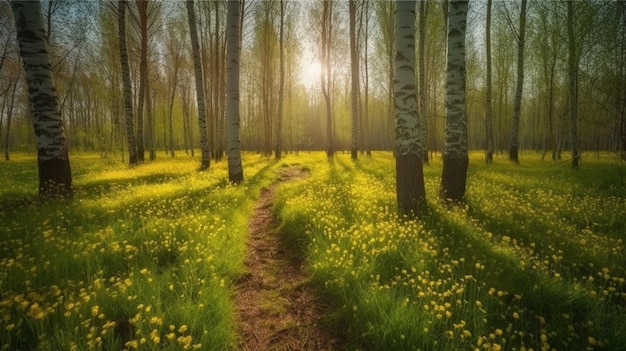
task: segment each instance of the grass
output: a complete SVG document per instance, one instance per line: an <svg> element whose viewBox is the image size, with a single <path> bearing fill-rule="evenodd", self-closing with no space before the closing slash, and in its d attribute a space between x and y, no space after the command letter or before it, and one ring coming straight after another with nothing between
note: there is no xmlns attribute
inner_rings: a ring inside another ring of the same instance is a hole
<svg viewBox="0 0 626 351"><path fill-rule="evenodd" d="M280 184L273 210L283 219L279 232L283 245L293 249L293 259L305 262L311 279L331 309L324 322L346 340L345 349L386 350L619 350L626 344L626 257L624 252L626 197L617 162L608 154L584 160L581 171L570 170L567 163L541 161L537 155L525 155L517 167L500 158L487 167L478 153L471 155L467 199L461 206L446 206L437 200L442 162L435 158L424 168L430 214L418 221L396 217L393 156L382 152L351 162L349 155L339 154L331 162L321 153L301 153L277 162L254 155L244 155L245 181L240 187L227 184L226 163L213 164L210 172L197 172L198 160L189 157L163 158L134 168L91 154L72 155L76 199L45 203L36 202L36 161L32 155L14 155L12 161L0 164L0 281L0 348L7 350L127 350L236 349L238 335L232 302L233 284L242 275L247 221L261 188L270 185L280 168L293 163L311 172L308 178Z"/></svg>
<svg viewBox="0 0 626 351"><path fill-rule="evenodd" d="M290 220L300 224L310 241L308 260L312 279L335 310L326 321L333 329L342 331L347 341L346 349L443 350L560 350L621 349L626 343L626 299L624 242L625 238L626 192L621 185L616 164L610 155L586 161L583 169L574 172L565 164L542 161L529 154L518 167L501 160L487 167L478 153L472 155L466 202L460 206L447 206L437 200L442 160L436 159L425 167L426 185L429 201L429 215L417 221L397 219L394 194L393 158L390 154L375 153L373 158L362 158L355 164L342 154L329 163L322 158L311 162L316 165L309 180L282 186L277 207L288 227Z"/></svg>
<svg viewBox="0 0 626 351"><path fill-rule="evenodd" d="M232 348L237 338L232 308L230 283L243 272L248 217L260 188L272 182L274 163L257 156L247 156L244 161L248 180L241 186L234 187L227 184L225 164L216 164L211 172L196 172L197 160L189 158L163 159L134 168L92 155L79 155L72 158L75 183L75 200L46 203L17 201L36 194L36 164L31 156L19 155L12 162L2 164L2 181L5 186L0 198L7 201L0 216L0 316L0 346L6 350L85 350L114 349L169 350L192 349L214 350Z"/></svg>

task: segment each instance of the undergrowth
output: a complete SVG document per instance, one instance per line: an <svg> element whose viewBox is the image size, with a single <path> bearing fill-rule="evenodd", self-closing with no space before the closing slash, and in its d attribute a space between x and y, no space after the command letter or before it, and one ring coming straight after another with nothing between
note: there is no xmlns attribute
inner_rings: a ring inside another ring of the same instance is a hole
<svg viewBox="0 0 626 351"><path fill-rule="evenodd" d="M242 185L232 186L227 183L225 163L214 164L209 172L197 172L197 160L188 157L164 158L132 168L111 159L101 159L93 154L72 156L75 189L74 200L40 203L29 197L36 192L36 163L32 156L14 156L14 161L2 164L1 180L6 186L0 196L3 200L0 222L0 347L4 350L172 350L191 349L216 350L233 348L238 338L233 312L231 284L243 271L248 218L260 189L272 181L274 163L255 155L247 155L244 159L247 180Z"/></svg>
<svg viewBox="0 0 626 351"><path fill-rule="evenodd" d="M213 164L210 172L197 172L197 159L188 157L164 158L132 168L113 160L89 154L72 155L75 199L38 203L35 156L15 155L12 161L0 164L0 283L0 347L5 350L127 350L236 349L238 336L232 300L234 282L244 273L243 263L248 220L261 189L277 179L276 172L287 164L307 169L309 177L280 184L273 210L282 220L278 235L292 259L305 265L329 312L323 323L340 333L346 350L620 350L626 343L626 258L624 252L626 193L613 157L585 158L582 169L573 172L567 164L539 160L539 156L525 155L519 167L497 157L493 165L487 167L478 153L471 155L466 202L457 206L442 205L438 197L442 160L435 158L424 168L429 214L417 220L397 217L393 155L380 152L353 162L343 153L328 161L323 153L290 154L278 163L249 153L244 159L246 181L237 187L227 184L226 163Z"/></svg>
<svg viewBox="0 0 626 351"><path fill-rule="evenodd" d="M442 161L436 158L424 167L429 214L415 221L397 217L394 191L393 156L386 153L374 153L373 158L363 157L354 163L342 154L327 162L322 155L311 156L309 162L314 165L311 177L305 181L282 186L277 205L286 226L299 227L292 234L309 240L307 260L312 282L318 286L332 308L326 322L330 328L340 331L346 340L346 349L387 350L565 350L620 349L626 345L626 300L624 240L625 203L626 191L622 188L608 154L602 159L587 159L582 170L574 171L561 164L540 161L538 157L529 154L519 167L498 158L492 166L485 166L479 154L472 155L466 202L457 206L444 205L437 199Z"/></svg>

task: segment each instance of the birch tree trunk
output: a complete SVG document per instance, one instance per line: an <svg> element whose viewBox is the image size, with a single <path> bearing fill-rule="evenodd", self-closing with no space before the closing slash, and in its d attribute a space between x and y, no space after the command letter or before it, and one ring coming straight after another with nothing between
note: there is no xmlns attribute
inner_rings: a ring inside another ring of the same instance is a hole
<svg viewBox="0 0 626 351"><path fill-rule="evenodd" d="M228 8L226 33L227 47L227 81L226 114L228 173L230 182L235 183L239 183L243 181L243 172L240 147L240 117L239 113L240 101L239 83L240 77L240 34L241 36L240 20L241 2L238 0L232 0L228 2ZM279 154L279 150L277 148L277 158Z"/></svg>
<svg viewBox="0 0 626 351"><path fill-rule="evenodd" d="M284 35L284 0L279 0L280 12L279 35L279 85L276 130L276 137L275 158L280 160L282 149L282 130L284 103L284 93L285 71Z"/></svg>
<svg viewBox="0 0 626 351"><path fill-rule="evenodd" d="M324 0L323 3L322 26L321 47L321 63L322 67L321 72L321 77L322 93L324 97L326 106L326 131L327 141L326 150L328 158L333 158L334 154L334 131L333 124L332 101L332 76L331 59L332 37L332 15L333 5L332 0Z"/></svg>
<svg viewBox="0 0 626 351"><path fill-rule="evenodd" d="M145 144L149 152L149 158L152 162L156 157L154 142L154 116L152 112L152 103L149 80L146 79L145 93L146 113L146 123Z"/></svg>
<svg viewBox="0 0 626 351"><path fill-rule="evenodd" d="M378 23L378 29L382 38L382 48L384 51L385 66L387 75L385 78L387 79L386 86L388 89L386 96L386 108L385 113L387 117L383 121L384 129L382 133L383 148L393 150L394 130L393 128L395 116L394 103L394 55L395 45L394 41L395 17L395 1L390 1L382 0L374 2L375 8L375 12Z"/></svg>
<svg viewBox="0 0 626 351"><path fill-rule="evenodd" d="M147 31L148 23L148 0L140 0L136 2L138 13L138 20L140 36L140 66L139 64L140 78L138 95L137 118L137 157L139 163L144 163L144 109L147 91L146 86L148 78L148 35Z"/></svg>
<svg viewBox="0 0 626 351"><path fill-rule="evenodd" d="M405 1L397 0L395 11L395 65L394 95L396 135L395 147L396 155L396 191L399 214L409 216L417 216L425 212L426 206L426 201L422 161L420 153L421 147L419 133L419 122L417 106L415 71L415 37L416 1Z"/></svg>
<svg viewBox="0 0 626 351"><path fill-rule="evenodd" d="M10 151L11 129L11 125L13 117L13 113L15 105L15 100L17 89L20 79L20 73L15 78L13 82L7 87L7 94L11 90L10 100L7 95L7 111L5 142L5 160L8 161L10 160ZM1 124L1 118L0 121Z"/></svg>
<svg viewBox="0 0 626 351"><path fill-rule="evenodd" d="M491 48L491 24L492 0L487 0L486 24L485 35L486 61L486 145L486 150L485 159L487 164L491 164L493 160L494 144L493 110L492 83L492 71Z"/></svg>
<svg viewBox="0 0 626 351"><path fill-rule="evenodd" d="M518 153L519 143L519 130L521 110L521 105L523 89L524 75L524 58L525 38L526 16L527 0L522 0L519 21L519 33L517 33L518 52L517 65L517 83L514 101L514 113L512 122L510 142L510 149L509 160L515 163L519 163L519 157Z"/></svg>
<svg viewBox="0 0 626 351"><path fill-rule="evenodd" d="M574 4L572 0L567 2L567 24L568 46L568 75L569 105L570 131L570 138L572 154L572 168L578 169L580 156L578 146L577 120L578 112L578 62L576 46L576 39L574 36Z"/></svg>
<svg viewBox="0 0 626 351"><path fill-rule="evenodd" d="M367 156L371 156L371 143L372 143L370 130L369 111L369 51L368 47L369 39L369 23L371 15L371 4L367 1L363 1L363 11L365 19L364 41L363 69L363 79L364 93L362 115L362 120L361 129L364 141L363 146Z"/></svg>
<svg viewBox="0 0 626 351"><path fill-rule="evenodd" d="M443 170L440 196L444 199L456 201L461 201L465 193L468 162L467 121L465 107L466 96L465 91L466 82L465 61L465 41L468 1L450 1L448 16L448 36L447 40L448 46L447 63L445 141L443 155Z"/></svg>
<svg viewBox="0 0 626 351"><path fill-rule="evenodd" d="M351 77L351 101L352 129L351 152L351 159L355 160L359 157L357 155L359 132L359 59L356 38L356 1L349 1L349 15L350 47Z"/></svg>
<svg viewBox="0 0 626 351"><path fill-rule="evenodd" d="M200 170L208 170L210 167L210 157L211 157L209 145L208 134L206 111L204 97L204 86L202 68L202 62L200 56L198 37L194 4L193 0L188 0L186 3L192 48L195 78L199 128L200 135L201 157L201 163Z"/></svg>
<svg viewBox="0 0 626 351"><path fill-rule="evenodd" d="M426 29L426 14L428 3L427 1L420 1L419 6L419 30L418 46L419 58L418 62L419 100L419 108L420 126L421 149L420 151L423 163L428 163L428 127L427 110L426 89L425 62L426 58L425 51Z"/></svg>
<svg viewBox="0 0 626 351"><path fill-rule="evenodd" d="M17 38L27 80L30 104L34 130L37 142L39 179L39 196L43 199L62 197L70 198L72 194L72 179L66 139L62 120L59 109L59 102L53 79L50 59L41 12L41 6L39 1L11 1L17 32Z"/></svg>
<svg viewBox="0 0 626 351"><path fill-rule="evenodd" d="M126 0L118 0L118 22L119 44L121 68L123 87L123 95L125 114L127 139L128 141L129 163L131 165L138 165L138 160L134 128L133 105L132 98L130 74L126 41L126 14L127 4Z"/></svg>

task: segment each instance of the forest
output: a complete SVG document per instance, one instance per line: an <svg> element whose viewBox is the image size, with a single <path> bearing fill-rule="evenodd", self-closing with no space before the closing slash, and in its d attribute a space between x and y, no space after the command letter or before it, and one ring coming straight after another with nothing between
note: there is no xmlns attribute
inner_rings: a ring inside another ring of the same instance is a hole
<svg viewBox="0 0 626 351"><path fill-rule="evenodd" d="M332 133L336 150L350 150L352 137L349 14L347 1L330 2L326 54L322 50L323 1L286 1L281 9L277 1L244 1L242 10L241 57L241 148L270 154L280 139L284 151L327 149L325 93L329 95ZM524 84L519 104L518 149L545 152L547 158L558 158L563 150L570 150L567 9L565 1L530 1L525 11L525 36L520 36L521 1L494 1L490 12L491 106L494 152L509 153L517 84ZM42 4L46 34L69 150L93 151L120 156L127 151L118 42L116 2L43 0ZM185 2L129 1L127 35L135 130L139 146L149 159L159 154L175 155L176 151L190 153L200 145L193 63ZM622 1L575 1L573 30L578 96L578 143L584 151L623 149L626 33ZM357 1L355 9L359 123L359 150L392 150L394 145L393 97L394 15L392 1ZM416 47L423 84L418 84L424 127L425 148L434 155L442 152L444 143L447 1L424 1L416 26L420 40ZM196 17L212 158L220 159L225 151L226 61L226 3L221 1L197 1ZM33 151L34 138L29 117L27 93L9 3L3 0L0 22L0 112L1 139L6 159L12 151ZM470 1L467 25L466 48L468 142L470 149L487 149L486 125L486 0ZM321 86L322 73L328 73L327 90ZM276 132L280 103L282 127ZM523 61L518 58L522 46ZM518 70L523 65L522 80Z"/></svg>
<svg viewBox="0 0 626 351"><path fill-rule="evenodd" d="M5 159L0 165L0 350L623 350L626 345L626 1L451 0L413 1L356 0L272 1L0 0L0 133Z"/></svg>

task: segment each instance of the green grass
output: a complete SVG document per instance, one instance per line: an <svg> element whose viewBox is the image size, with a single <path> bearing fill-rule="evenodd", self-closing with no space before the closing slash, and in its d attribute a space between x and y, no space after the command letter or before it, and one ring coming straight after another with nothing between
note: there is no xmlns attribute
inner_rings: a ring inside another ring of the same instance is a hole
<svg viewBox="0 0 626 351"><path fill-rule="evenodd" d="M339 154L330 162L321 152L289 155L278 163L249 153L244 159L246 181L238 187L227 184L226 163L213 164L210 172L197 172L198 158L164 158L132 168L117 161L90 154L71 155L76 199L42 203L36 201L37 173L34 155L14 155L12 161L0 163L0 302L0 348L8 350L100 350L113 349L168 350L193 349L212 350L235 349L238 339L232 299L234 283L243 272L247 223L260 190L276 179L276 171L290 164L309 170L310 177L280 184L274 209L283 221L278 231L283 245L308 267L311 285L317 287L330 311L323 322L343 336L345 349L380 350L560 350L621 349L626 343L626 261L625 250L626 189L621 185L620 164L609 154L583 160L582 170L572 171L566 162L541 161L537 155L524 155L519 167L497 157L494 164L486 167L479 152L471 155L466 203L456 207L443 204L437 199L442 163L437 157L424 167L429 214L417 221L396 217L393 156L380 152L352 163L347 154Z"/></svg>
<svg viewBox="0 0 626 351"><path fill-rule="evenodd" d="M165 158L133 168L112 160L90 155L77 155L72 158L75 189L75 200L44 203L34 202L36 165L32 157L17 154L10 163L2 163L1 182L6 185L2 194L3 211L0 215L0 316L0 346L10 350L93 350L121 348L151 350L179 350L183 348L212 350L233 348L237 338L231 298L231 283L242 273L248 217L260 188L272 182L275 163L250 154L244 159L247 181L239 187L227 185L225 163L215 164L210 172L197 173L198 160L185 157Z"/></svg>
<svg viewBox="0 0 626 351"><path fill-rule="evenodd" d="M313 283L319 287L333 309L326 321L333 329L341 331L347 340L346 349L442 350L621 349L626 345L626 285L626 259L624 252L626 205L626 192L620 182L618 165L611 155L585 160L582 170L572 171L567 164L540 160L535 155L526 155L519 167L499 158L492 166L485 166L480 153L472 154L466 202L459 206L444 205L437 199L441 170L441 159L434 159L425 169L429 214L417 222L397 218L394 191L393 157L388 153L375 153L373 158L362 158L354 164L343 154L330 163L321 158L312 161L316 166L308 180L281 187L277 209L284 213L285 227L293 220L301 229L292 235L307 235L310 241L308 260Z"/></svg>

